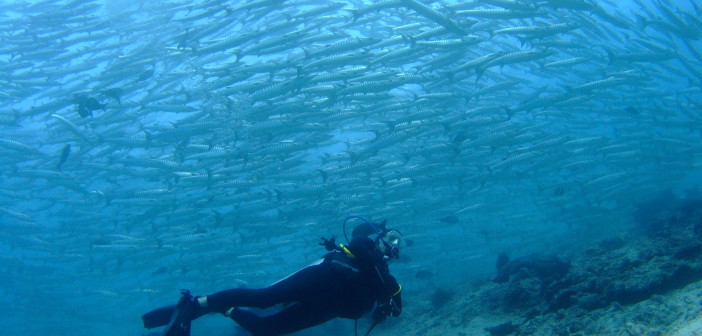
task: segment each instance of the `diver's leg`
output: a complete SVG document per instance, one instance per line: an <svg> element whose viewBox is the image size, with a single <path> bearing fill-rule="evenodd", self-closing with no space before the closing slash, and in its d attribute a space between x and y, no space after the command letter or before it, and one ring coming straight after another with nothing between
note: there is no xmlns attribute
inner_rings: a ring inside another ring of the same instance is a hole
<svg viewBox="0 0 702 336"><path fill-rule="evenodd" d="M337 317L336 309L323 304L318 305L314 304L306 304L296 303L273 315L262 317L255 314L249 311L238 309L232 309L227 312L228 316L242 327L250 332L255 336L272 336L286 334L294 332L318 325Z"/></svg>
<svg viewBox="0 0 702 336"><path fill-rule="evenodd" d="M225 311L225 316L228 316L243 328L249 332L254 336L272 336L275 334L266 334L266 332L263 328L264 324L264 318L250 311L236 308L230 308L226 313Z"/></svg>
<svg viewBox="0 0 702 336"><path fill-rule="evenodd" d="M334 280L330 278L330 273L327 265L315 265L306 267L266 288L256 289L232 289L223 291L207 296L204 300L200 300L200 304L204 306L210 311L224 313L232 307L243 307L266 308L281 303L287 303L299 301L307 301L312 298L320 296L329 282Z"/></svg>
<svg viewBox="0 0 702 336"><path fill-rule="evenodd" d="M198 313L192 317L197 318L207 313L213 312L224 313L232 307L245 307L266 308L281 303L305 300L320 295L320 288L324 286L324 282L333 281L328 278L329 271L326 265L312 265L302 269L268 287L260 289L232 289L223 291L204 297L195 297L199 306L192 309ZM150 329L168 324L176 306L171 305L156 309L147 313L142 316L145 327Z"/></svg>

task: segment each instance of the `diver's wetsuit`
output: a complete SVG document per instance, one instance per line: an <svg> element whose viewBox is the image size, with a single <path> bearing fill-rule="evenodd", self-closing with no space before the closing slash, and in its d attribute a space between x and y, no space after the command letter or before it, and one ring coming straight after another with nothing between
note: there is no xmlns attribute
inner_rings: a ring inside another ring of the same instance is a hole
<svg viewBox="0 0 702 336"><path fill-rule="evenodd" d="M231 289L207 296L208 310L225 314L231 307L246 307L265 308L281 303L289 303L288 307L273 315L261 317L249 311L238 309L229 310L229 317L256 336L264 336L286 334L314 326L338 317L358 319L371 310L376 302L389 305L391 315L399 316L401 309L400 286L389 272L387 265L382 256L375 247L373 241L366 237L359 237L352 240L348 248L350 254L343 252L333 252L326 254L321 262L307 267L266 288L258 289Z"/></svg>
<svg viewBox="0 0 702 336"><path fill-rule="evenodd" d="M345 251L327 253L321 261L304 268L266 288L256 289L230 289L207 296L207 307L202 307L201 313L218 312L227 315L255 336L270 336L291 333L323 323L337 317L357 319L370 311L376 303L384 308L385 315L399 316L401 312L401 287L390 273L386 262L372 240L367 237L355 237ZM250 311L239 309L239 307L266 308L278 304L289 304L284 309L270 316L260 316ZM145 326L151 328L168 322L148 324L145 318Z"/></svg>

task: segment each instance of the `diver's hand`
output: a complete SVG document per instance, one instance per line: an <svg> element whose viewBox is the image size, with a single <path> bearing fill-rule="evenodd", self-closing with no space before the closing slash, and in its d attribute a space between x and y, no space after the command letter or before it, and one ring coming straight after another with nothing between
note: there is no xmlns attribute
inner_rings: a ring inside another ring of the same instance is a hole
<svg viewBox="0 0 702 336"><path fill-rule="evenodd" d="M391 307L389 305L385 304L380 304L382 305L378 305L373 314L373 319L374 323L381 323L386 320L391 311Z"/></svg>
<svg viewBox="0 0 702 336"><path fill-rule="evenodd" d="M322 242L319 243L319 245L323 246L329 251L333 251L337 249L337 247L335 241L335 236L331 235L333 236L329 239L322 237Z"/></svg>

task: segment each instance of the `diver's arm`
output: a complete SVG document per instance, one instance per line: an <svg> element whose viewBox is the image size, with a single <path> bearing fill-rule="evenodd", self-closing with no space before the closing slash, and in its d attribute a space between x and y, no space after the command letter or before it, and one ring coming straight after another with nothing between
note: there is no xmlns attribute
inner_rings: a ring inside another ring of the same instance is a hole
<svg viewBox="0 0 702 336"><path fill-rule="evenodd" d="M391 290L394 286L394 290L393 290L389 300L390 311L389 312L391 316L396 317L400 316L402 309L402 300L401 296L402 286L398 284L396 280L391 275L393 286L391 286Z"/></svg>

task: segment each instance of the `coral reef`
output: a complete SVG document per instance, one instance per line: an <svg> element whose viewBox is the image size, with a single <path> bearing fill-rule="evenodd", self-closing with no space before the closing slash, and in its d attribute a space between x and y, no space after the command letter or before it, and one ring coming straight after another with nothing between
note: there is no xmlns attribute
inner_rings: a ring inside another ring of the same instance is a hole
<svg viewBox="0 0 702 336"><path fill-rule="evenodd" d="M665 207L666 218L657 213L655 224L639 212L643 221L639 223L646 226L645 235L634 236L626 241L621 238L605 239L582 255L567 263L555 257L524 257L511 261L503 254L498 257L496 282L500 285L490 289L489 297L500 304L495 307L507 312L522 311L526 320L533 316L568 309L587 311L607 307L614 303L626 305L640 302L656 294L662 294L702 279L702 245L701 241L702 201L681 201L676 208L669 207L671 201L667 201Z"/></svg>
<svg viewBox="0 0 702 336"><path fill-rule="evenodd" d="M430 320L413 319L409 328L401 331L402 335L428 335L439 334L504 336L511 335L623 335L628 336L689 335L689 329L702 334L702 303L702 201L695 199L673 200L667 199L663 204L647 203L634 213L637 226L629 236L603 239L582 253L567 260L552 256L527 256L511 259L506 252L497 256L496 276L491 281L455 289L452 296L443 298L438 292L428 293L426 299L434 309L423 317Z"/></svg>
<svg viewBox="0 0 702 336"><path fill-rule="evenodd" d="M452 291L446 289L440 288L436 288L433 293L431 297L432 308L436 309L440 308L450 301L453 298L454 294Z"/></svg>

